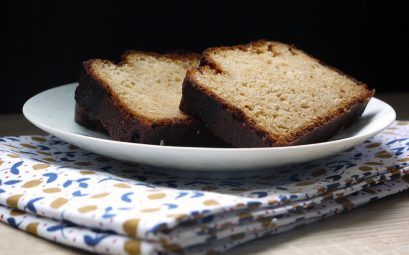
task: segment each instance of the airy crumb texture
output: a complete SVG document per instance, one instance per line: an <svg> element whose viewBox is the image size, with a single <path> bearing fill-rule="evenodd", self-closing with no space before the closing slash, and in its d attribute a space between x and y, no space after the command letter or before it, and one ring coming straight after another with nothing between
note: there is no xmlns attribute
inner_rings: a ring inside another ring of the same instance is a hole
<svg viewBox="0 0 409 255"><path fill-rule="evenodd" d="M352 105L367 102L374 93L363 84L349 77L334 69L324 65L305 53L291 46L277 42L258 41L245 45L232 47L210 48L203 53L202 66L194 69L189 72L185 82L195 87L207 95L215 99L232 112L239 112L245 124L264 134L264 139L269 139L277 145L289 144L307 132L327 122L337 116L348 111ZM191 113L188 108L186 112ZM181 107L183 111L183 102Z"/></svg>
<svg viewBox="0 0 409 255"><path fill-rule="evenodd" d="M123 57L122 62L118 65L109 61L96 59L89 62L89 67L94 75L98 77L117 99L132 113L150 122L185 120L191 118L182 112L178 108L181 96L181 85L186 73L186 69L198 66L199 60L196 55L189 55L185 57L172 57L172 55L150 55L146 53L134 52L127 52Z"/></svg>

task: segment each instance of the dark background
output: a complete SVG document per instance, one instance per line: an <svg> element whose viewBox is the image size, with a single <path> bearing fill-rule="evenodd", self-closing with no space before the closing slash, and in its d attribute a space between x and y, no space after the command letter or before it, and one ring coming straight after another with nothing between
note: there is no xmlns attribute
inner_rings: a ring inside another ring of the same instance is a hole
<svg viewBox="0 0 409 255"><path fill-rule="evenodd" d="M228 45L243 43L262 38L282 41L293 44L315 56L366 83L381 92L409 91L409 84L406 80L408 70L409 24L408 9L404 7L404 1L256 1L195 1L134 1L130 3L91 1L56 1L52 2L42 1L9 1L0 5L1 35L0 41L1 51L1 88L0 113L20 112L24 102L33 95L45 89L71 82L77 81L82 61L91 58L117 59L124 50L133 49L163 52L176 49L181 49L199 52L209 46Z"/></svg>

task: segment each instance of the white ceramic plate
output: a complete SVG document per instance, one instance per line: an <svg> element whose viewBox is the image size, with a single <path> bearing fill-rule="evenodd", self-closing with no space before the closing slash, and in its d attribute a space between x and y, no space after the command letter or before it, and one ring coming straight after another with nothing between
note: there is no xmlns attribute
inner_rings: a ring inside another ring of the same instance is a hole
<svg viewBox="0 0 409 255"><path fill-rule="evenodd" d="M104 134L89 130L77 124L74 120L74 92L77 84L73 83L47 90L33 97L26 102L23 108L23 112L26 118L39 128L81 148L109 157L129 162L138 163L165 168L196 171L235 171L276 167L291 164L309 161L340 152L368 139L383 130L395 120L396 114L392 107L380 100L375 98L371 99L362 117L351 127L342 131L328 142L296 146L269 148L205 148L164 146L122 142L112 140Z"/></svg>

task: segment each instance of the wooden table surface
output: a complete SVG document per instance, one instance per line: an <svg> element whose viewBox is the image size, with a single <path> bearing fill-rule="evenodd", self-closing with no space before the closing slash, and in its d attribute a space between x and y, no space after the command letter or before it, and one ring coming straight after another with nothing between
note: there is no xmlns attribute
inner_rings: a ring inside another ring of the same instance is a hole
<svg viewBox="0 0 409 255"><path fill-rule="evenodd" d="M371 203L348 212L281 234L257 240L238 247L226 253L226 255L249 254L269 255L276 254L326 254L330 255L343 254L409 254L409 190ZM58 255L81 254L89 254L89 253L67 247L38 238L4 224L0 223L0 255L12 255L29 254L33 255L48 254ZM32 125L20 114L0 115L0 136L9 135L45 134ZM409 92L404 93L377 94L377 97L387 102L394 107L397 113L397 118L401 120L409 120Z"/></svg>

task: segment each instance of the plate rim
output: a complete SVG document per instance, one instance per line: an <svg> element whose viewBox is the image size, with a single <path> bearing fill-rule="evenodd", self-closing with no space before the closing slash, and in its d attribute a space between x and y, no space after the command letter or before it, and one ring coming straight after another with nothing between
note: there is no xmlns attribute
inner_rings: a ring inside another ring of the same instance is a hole
<svg viewBox="0 0 409 255"><path fill-rule="evenodd" d="M111 140L97 137L89 136L55 128L46 124L40 123L31 117L28 109L33 100L45 93L52 91L70 87L74 88L79 84L76 82L67 84L58 86L42 91L31 97L25 102L22 108L23 114L27 120L28 120L36 126L48 133L55 134L46 130L51 130L56 133L63 133L82 139L88 139L92 141L101 141L112 144L126 144L129 146L152 149L169 150L176 150L194 152L204 152L209 151L222 153L258 151L268 151L291 150L310 149L308 148L319 147L325 145L329 146L347 142L352 142L366 136L371 137L381 132L393 123L396 119L396 113L392 106L385 102L375 97L370 98L385 105L392 111L393 115L381 128L379 128L372 132L358 136L352 136L336 140L317 143L287 146L273 147L261 147L239 148L224 148L202 147L181 146L157 145L139 143L135 143Z"/></svg>

